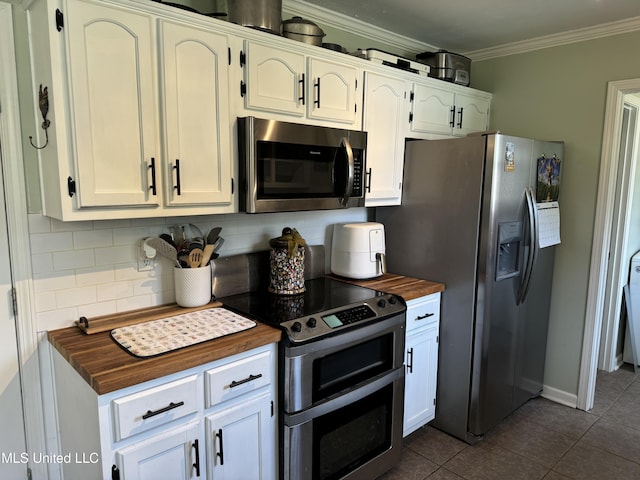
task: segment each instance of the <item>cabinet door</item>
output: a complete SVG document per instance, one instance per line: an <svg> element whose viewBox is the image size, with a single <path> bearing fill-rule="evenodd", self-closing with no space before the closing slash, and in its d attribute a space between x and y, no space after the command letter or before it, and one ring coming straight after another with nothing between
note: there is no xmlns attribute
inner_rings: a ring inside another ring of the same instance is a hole
<svg viewBox="0 0 640 480"><path fill-rule="evenodd" d="M162 21L161 26L162 52L162 81L164 88L164 119L166 146L165 183L167 187L167 201L169 205L194 205L231 203L231 156L228 93L228 40L226 36L199 29Z"/></svg>
<svg viewBox="0 0 640 480"><path fill-rule="evenodd" d="M433 323L428 326L407 335L406 340L406 353L405 402L403 432L403 437L432 420L435 416L435 405L437 378L438 344L438 337L439 323Z"/></svg>
<svg viewBox="0 0 640 480"><path fill-rule="evenodd" d="M308 94L307 109L309 118L334 121L351 124L356 123L357 98L356 91L358 70L354 67L312 58L308 58L308 71L309 81L307 86Z"/></svg>
<svg viewBox="0 0 640 480"><path fill-rule="evenodd" d="M210 479L221 480L250 479L260 480L271 479L275 477L275 427L271 414L271 396L266 393L246 400L237 402L231 406L211 415L206 418L207 446L207 460Z"/></svg>
<svg viewBox="0 0 640 480"><path fill-rule="evenodd" d="M245 99L245 108L283 113L302 118L305 114L305 87L306 79L304 73L304 55L248 41L245 44L246 56L245 79L246 86Z"/></svg>
<svg viewBox="0 0 640 480"><path fill-rule="evenodd" d="M456 115L454 131L454 135L466 136L468 133L486 130L488 119L490 102L488 99L476 96L457 93L455 99Z"/></svg>
<svg viewBox="0 0 640 480"><path fill-rule="evenodd" d="M410 130L414 132L451 134L454 123L455 114L454 105L455 94L448 90L420 84L414 84L413 89L413 98L411 104L411 119Z"/></svg>
<svg viewBox="0 0 640 480"><path fill-rule="evenodd" d="M175 480L190 479L200 477L201 460L204 461L200 451L198 439L198 422L193 422L184 426L153 436L148 439L116 451L116 461L120 471L120 479L125 480L147 480L170 479Z"/></svg>
<svg viewBox="0 0 640 480"><path fill-rule="evenodd" d="M396 205L401 202L405 133L408 120L407 96L408 86L404 80L367 72L365 79L365 103L363 125L363 130L368 132L366 165L369 176L369 188L366 193L365 200L365 206Z"/></svg>
<svg viewBox="0 0 640 480"><path fill-rule="evenodd" d="M153 19L147 15L89 2L67 2L64 30L67 34L71 112L72 116L73 156L75 161L78 207L158 205L160 196L154 195L151 162L158 160L158 131Z"/></svg>

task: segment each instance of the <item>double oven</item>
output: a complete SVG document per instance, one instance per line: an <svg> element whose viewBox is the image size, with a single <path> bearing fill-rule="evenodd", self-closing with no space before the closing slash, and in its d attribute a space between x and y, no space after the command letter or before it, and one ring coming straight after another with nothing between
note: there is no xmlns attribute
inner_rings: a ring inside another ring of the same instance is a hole
<svg viewBox="0 0 640 480"><path fill-rule="evenodd" d="M279 408L280 478L293 480L373 479L390 469L399 461L401 453L404 386L404 337L406 305L401 298L326 277L307 280L305 293L291 297L274 295L262 289L219 298L226 307L246 316L280 328L285 332L279 348Z"/></svg>

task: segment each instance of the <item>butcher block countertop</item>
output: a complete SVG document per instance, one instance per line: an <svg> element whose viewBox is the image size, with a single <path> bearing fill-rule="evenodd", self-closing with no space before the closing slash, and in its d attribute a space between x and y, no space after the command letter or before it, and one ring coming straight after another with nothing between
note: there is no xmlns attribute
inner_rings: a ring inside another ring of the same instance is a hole
<svg viewBox="0 0 640 480"><path fill-rule="evenodd" d="M332 278L349 283L400 296L406 301L412 300L420 297L443 291L445 290L445 284L437 282L413 278L390 273L386 273L379 277L361 280L347 278L334 275L330 275Z"/></svg>
<svg viewBox="0 0 640 480"><path fill-rule="evenodd" d="M221 337L150 358L138 358L125 351L110 336L110 330L88 334L76 326L55 330L47 332L49 341L55 348L98 394L103 394L191 368L268 344L280 342L282 331L257 322L256 326L247 330ZM176 307L176 313L180 313L180 307Z"/></svg>

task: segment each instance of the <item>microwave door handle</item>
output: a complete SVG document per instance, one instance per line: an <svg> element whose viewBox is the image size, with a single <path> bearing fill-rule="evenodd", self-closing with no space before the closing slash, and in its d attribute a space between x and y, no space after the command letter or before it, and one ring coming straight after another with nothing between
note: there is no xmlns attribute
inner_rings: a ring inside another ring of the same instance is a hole
<svg viewBox="0 0 640 480"><path fill-rule="evenodd" d="M347 182L345 190L340 200L342 207L347 207L350 197L353 191L354 177L355 173L355 162L352 148L348 139L346 137L341 140L342 146L346 151L348 160L347 169Z"/></svg>

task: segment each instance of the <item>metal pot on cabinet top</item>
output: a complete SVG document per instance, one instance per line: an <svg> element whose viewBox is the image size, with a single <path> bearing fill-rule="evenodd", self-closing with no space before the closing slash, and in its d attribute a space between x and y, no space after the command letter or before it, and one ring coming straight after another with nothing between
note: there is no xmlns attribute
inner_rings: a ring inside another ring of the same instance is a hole
<svg viewBox="0 0 640 480"><path fill-rule="evenodd" d="M299 16L295 16L290 19L283 21L282 26L283 36L295 40L305 43L317 46L321 46L325 34L323 30L314 23Z"/></svg>
<svg viewBox="0 0 640 480"><path fill-rule="evenodd" d="M227 0L228 14L228 20L233 23L261 30L280 35L280 31L282 19L282 0Z"/></svg>

